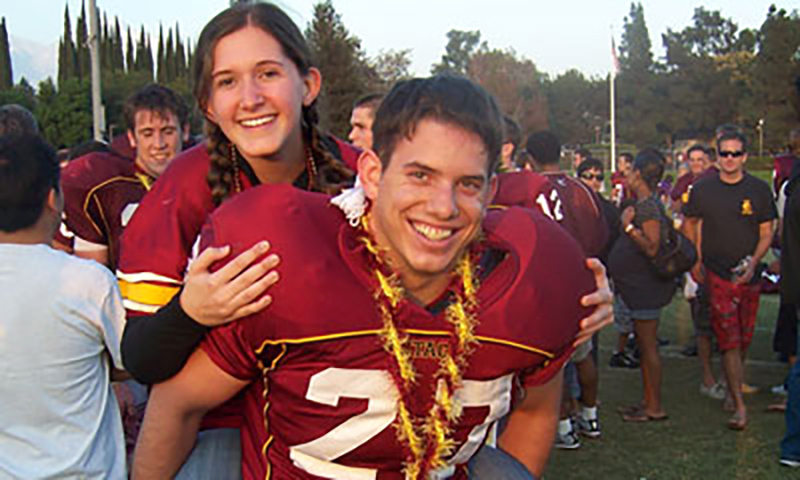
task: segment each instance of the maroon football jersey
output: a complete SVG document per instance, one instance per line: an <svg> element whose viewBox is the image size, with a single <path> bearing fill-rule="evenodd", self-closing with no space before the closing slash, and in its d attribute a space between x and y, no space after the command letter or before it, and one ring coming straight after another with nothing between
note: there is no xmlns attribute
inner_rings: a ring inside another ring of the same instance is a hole
<svg viewBox="0 0 800 480"><path fill-rule="evenodd" d="M351 227L338 209L329 205L329 197L283 186L257 187L241 194L214 212L202 235L201 245L231 245L234 255L267 238L281 257L281 281L270 289L275 301L263 312L211 331L201 346L217 366L233 377L251 382L245 391L245 420L242 426L243 475L245 479L402 478L404 451L396 438L397 390L388 371L391 360L380 338L382 322L373 294L377 288L368 266L369 254L358 239L359 231ZM579 303L581 296L594 290L593 275L584 267L579 245L554 223L528 209L513 208L490 212L484 223L486 248L500 259L494 268L480 275L477 346L464 373L463 387L455 393L465 410L453 427L456 447L446 470L456 478L466 478L465 465L485 440L489 427L510 410L514 385L536 386L548 382L569 358L580 319L588 313ZM450 327L441 308L404 302L395 315L396 325L410 337L409 346L417 373L416 394L408 409L421 418L430 407L432 379L440 367L438 360L447 350Z"/></svg>
<svg viewBox="0 0 800 480"><path fill-rule="evenodd" d="M70 232L74 237L74 250L78 252L107 247L110 267L114 270L118 263L120 248L120 236L153 181L153 179L137 168L132 161L107 152L93 152L71 161L63 170L61 181L64 197L64 221L57 240L64 243L70 239Z"/></svg>
<svg viewBox="0 0 800 480"><path fill-rule="evenodd" d="M501 174L498 177L498 191L493 203L506 206L518 206L537 209L566 229L578 242L587 256L597 256L603 251L608 235L608 227L602 214L596 194L581 182L563 173L551 173L539 174L526 171Z"/></svg>

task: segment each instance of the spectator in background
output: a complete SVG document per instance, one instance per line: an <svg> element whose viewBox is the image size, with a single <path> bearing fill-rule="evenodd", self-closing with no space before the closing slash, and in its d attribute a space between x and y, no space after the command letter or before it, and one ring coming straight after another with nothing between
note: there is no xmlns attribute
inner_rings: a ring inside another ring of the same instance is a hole
<svg viewBox="0 0 800 480"><path fill-rule="evenodd" d="M39 134L39 129L38 124L33 114L25 108L17 104L8 104L0 107L0 136L16 134L18 135L25 134Z"/></svg>
<svg viewBox="0 0 800 480"><path fill-rule="evenodd" d="M694 185L685 208L684 231L697 247L699 260L690 273L698 284L705 284L709 297L711 323L719 348L723 353L723 369L727 378L728 394L725 407L734 411L728 422L729 429L740 430L746 428L748 418L742 392L744 373L743 360L754 331L760 293L758 266L770 247L773 234L773 221L777 215L770 186L743 170L747 159L746 138L735 129L723 129L717 139L719 175L703 179Z"/></svg>
<svg viewBox="0 0 800 480"><path fill-rule="evenodd" d="M700 388L700 393L714 399L721 400L725 397L725 388L724 383L717 380L711 364L712 350L712 332L710 320L708 292L703 284L697 284L688 272L684 278L687 284L685 297L689 300L695 335L696 347L696 353L701 363L702 377ZM701 179L710 176L716 175L716 169L711 169L710 154L706 147L700 144L695 144L688 149L686 154L689 172L678 179L670 195L672 210L675 214L680 216L684 206L688 201L694 184Z"/></svg>
<svg viewBox="0 0 800 480"><path fill-rule="evenodd" d="M711 158L707 148L701 144L694 144L688 149L686 154L688 169L687 173L679 177L670 193L671 205L671 210L676 213L680 213L683 207L683 205L687 203L692 186L703 177L711 166ZM716 170L712 170L709 174L715 174Z"/></svg>
<svg viewBox="0 0 800 480"><path fill-rule="evenodd" d="M518 169L516 161L518 147L521 141L521 133L519 127L515 121L505 114L503 117L503 144L501 150L501 160L498 168L500 172L512 172Z"/></svg>
<svg viewBox="0 0 800 480"><path fill-rule="evenodd" d="M126 479L126 459L119 410L109 384L113 368L122 369L119 344L125 318L120 295L113 275L104 267L54 250L48 246L59 224L63 200L59 185L60 169L54 152L39 136L0 136L0 299L0 399L0 478L51 478Z"/></svg>
<svg viewBox="0 0 800 480"><path fill-rule="evenodd" d="M657 276L652 266L652 259L657 253L663 239L668 233L669 226L656 190L664 171L664 158L656 149L645 149L638 154L626 179L626 185L636 196L637 202L622 211L621 222L624 233L612 249L609 260L609 268L612 279L624 305L630 309L639 348L644 398L642 402L624 409L623 416L624 421L641 422L664 420L668 417L661 402L662 366L658 351L657 332L661 309L671 302L675 289L675 281Z"/></svg>
<svg viewBox="0 0 800 480"><path fill-rule="evenodd" d="M616 171L612 173L611 178L612 189L611 200L614 204L621 208L624 206L623 203L634 199L634 194L626 188L625 179L627 175L631 170L634 158L632 154L625 152L619 155L617 160Z"/></svg>
<svg viewBox="0 0 800 480"><path fill-rule="evenodd" d="M588 149L584 148L579 148L574 152L573 161L573 170L577 171L578 166L586 160L591 158L591 153Z"/></svg>
<svg viewBox="0 0 800 480"><path fill-rule="evenodd" d="M351 129L348 138L353 145L363 150L372 149L373 140L372 127L375 118L375 114L383 99L384 94L371 94L363 97L356 101L353 107L350 120Z"/></svg>
<svg viewBox="0 0 800 480"><path fill-rule="evenodd" d="M792 195L800 183L800 136L800 128L795 128L790 133L788 153L782 156L784 163L791 165L791 171L779 185L777 200L778 224L778 238L781 238L777 251L781 254L783 247L783 234L786 217L785 212L788 197ZM795 364L797 349L798 320L795 305L788 302L781 287L781 301L773 339L773 349L788 360L790 369ZM784 384L773 388L773 393L782 394L786 393ZM786 405L783 401L770 406L774 410L780 410ZM776 175L780 173L776 171Z"/></svg>
<svg viewBox="0 0 800 480"><path fill-rule="evenodd" d="M787 196L783 214L784 219L781 238L782 248L780 260L781 268L781 279L780 284L782 305L792 305L796 308L800 303L800 195L797 188L791 188ZM786 433L780 445L781 451L780 463L785 466L795 468L800 467L800 362L795 362L787 379L788 400L785 413ZM793 175L792 184L798 184L798 177ZM795 311L796 318L800 316L800 312Z"/></svg>

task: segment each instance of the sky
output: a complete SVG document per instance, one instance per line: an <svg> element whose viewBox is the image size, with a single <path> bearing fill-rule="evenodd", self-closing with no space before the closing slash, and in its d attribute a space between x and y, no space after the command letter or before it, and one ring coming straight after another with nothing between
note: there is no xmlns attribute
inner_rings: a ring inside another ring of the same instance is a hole
<svg viewBox="0 0 800 480"><path fill-rule="evenodd" d="M631 0L564 0L554 1L528 0L421 0L333 0L333 4L350 33L360 38L368 56L376 55L382 51L410 49L413 74L427 75L432 64L440 60L446 44L446 34L450 29L479 30L491 48L512 48L520 55L533 60L539 70L554 76L574 68L589 76L605 76L610 67L610 37L614 35L618 46L625 17L630 11ZM64 6L68 3L73 25L81 7L81 0L3 0L0 13L5 19L10 36L16 82L23 74L34 84L49 75L55 75L57 43L63 29ZM124 30L129 24L136 33L143 24L156 44L159 24L169 27L179 23L182 35L194 42L207 21L228 5L228 0L96 0L99 8L111 18L117 15ZM709 10L719 10L726 17L732 18L741 28L759 28L772 2L790 11L794 7L789 1L769 0L695 0L641 1L656 57L663 56L661 36L667 29L680 30L690 24L695 7L702 6ZM304 31L312 16L315 0L276 0Z"/></svg>

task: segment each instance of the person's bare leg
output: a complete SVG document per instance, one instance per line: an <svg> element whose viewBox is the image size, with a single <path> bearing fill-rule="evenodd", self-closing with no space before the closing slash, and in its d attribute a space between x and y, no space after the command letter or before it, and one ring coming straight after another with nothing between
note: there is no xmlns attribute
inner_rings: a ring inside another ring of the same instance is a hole
<svg viewBox="0 0 800 480"><path fill-rule="evenodd" d="M736 348L727 350L723 354L723 367L728 385L728 394L734 403L735 412L745 424L747 420L747 413L742 390L743 379L744 375L742 361L742 354L740 349Z"/></svg>
<svg viewBox="0 0 800 480"><path fill-rule="evenodd" d="M615 353L621 353L625 351L625 349L629 335L630 334L626 334L620 333L618 336L616 351Z"/></svg>
<svg viewBox="0 0 800 480"><path fill-rule="evenodd" d="M711 337L704 335L697 335L696 340L698 357L701 363L703 383L705 387L711 387L717 382L713 372L711 363L712 349Z"/></svg>
<svg viewBox="0 0 800 480"><path fill-rule="evenodd" d="M658 353L657 334L658 320L635 320L636 336L640 351L640 364L641 368L645 403L644 412L650 417L662 417L666 414L662 407L660 392L662 371L660 357Z"/></svg>
<svg viewBox="0 0 800 480"><path fill-rule="evenodd" d="M587 356L584 360L575 364L577 370L578 378L581 389L581 402L584 407L595 407L597 403L598 379L597 368L591 356Z"/></svg>

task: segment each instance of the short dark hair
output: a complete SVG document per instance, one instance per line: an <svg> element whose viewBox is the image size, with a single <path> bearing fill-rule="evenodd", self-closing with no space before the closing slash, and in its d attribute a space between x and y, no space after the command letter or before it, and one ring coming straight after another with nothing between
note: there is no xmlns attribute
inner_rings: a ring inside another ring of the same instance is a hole
<svg viewBox="0 0 800 480"><path fill-rule="evenodd" d="M36 223L42 214L45 200L50 191L59 188L60 170L55 151L38 135L25 134L21 135L8 135L0 136L0 231L11 233L30 227Z"/></svg>
<svg viewBox="0 0 800 480"><path fill-rule="evenodd" d="M604 167L603 163L599 160L593 158L589 158L583 161L576 169L576 175L581 176L585 172L591 170L599 170L600 172L604 172Z"/></svg>
<svg viewBox="0 0 800 480"><path fill-rule="evenodd" d="M535 163L547 165L556 164L560 161L561 144L557 136L549 131L539 131L528 136L526 144L526 149Z"/></svg>
<svg viewBox="0 0 800 480"><path fill-rule="evenodd" d="M579 148L575 150L574 155L579 155L585 158L591 158L591 153L588 149L584 148Z"/></svg>
<svg viewBox="0 0 800 480"><path fill-rule="evenodd" d="M709 154L708 149L704 146L698 143L693 145L687 150L686 155L687 159L694 152L699 151L703 153L704 155L708 155Z"/></svg>
<svg viewBox="0 0 800 480"><path fill-rule="evenodd" d="M384 97L384 94L378 93L373 93L361 97L354 102L353 107L354 110L358 108L368 108L374 111L379 107Z"/></svg>
<svg viewBox="0 0 800 480"><path fill-rule="evenodd" d="M144 110L155 112L163 118L167 118L170 113L174 114L177 118L180 127L183 128L188 122L189 110L183 98L174 91L164 86L156 84L149 84L135 92L126 99L123 109L123 114L128 129L132 131L135 130L135 117L137 112Z"/></svg>
<svg viewBox="0 0 800 480"><path fill-rule="evenodd" d="M655 192L664 174L665 157L656 148L645 148L638 153L633 162L632 168L639 171L643 181Z"/></svg>
<svg viewBox="0 0 800 480"><path fill-rule="evenodd" d="M424 120L434 120L461 128L478 136L484 144L489 162L488 172L493 172L500 158L503 131L501 113L493 97L477 84L465 78L447 75L437 75L429 78L419 78L398 82L383 100L377 112L373 126L374 150L380 157L385 168L389 163L397 143L403 138L411 139L419 123Z"/></svg>
<svg viewBox="0 0 800 480"><path fill-rule="evenodd" d="M746 136L740 130L736 129L732 129L728 130L724 130L719 133L716 138L717 144L717 150L719 150L720 146L723 141L734 140L739 141L742 145L742 150L747 151L748 144Z"/></svg>
<svg viewBox="0 0 800 480"><path fill-rule="evenodd" d="M34 116L29 110L22 106L17 104L8 104L0 107L0 136L6 135L39 134L39 129L38 124Z"/></svg>
<svg viewBox="0 0 800 480"><path fill-rule="evenodd" d="M632 164L634 160L634 158L632 154L628 152L622 152L624 153L619 154L618 158L620 158L625 159L628 163Z"/></svg>

